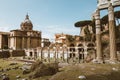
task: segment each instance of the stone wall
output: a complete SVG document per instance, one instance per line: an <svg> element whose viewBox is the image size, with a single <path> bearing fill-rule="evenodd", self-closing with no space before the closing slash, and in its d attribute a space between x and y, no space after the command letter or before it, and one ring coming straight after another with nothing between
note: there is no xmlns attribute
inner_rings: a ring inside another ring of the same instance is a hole
<svg viewBox="0 0 120 80"><path fill-rule="evenodd" d="M6 58L10 57L10 55L9 51L1 51L0 54L0 58Z"/></svg>
<svg viewBox="0 0 120 80"><path fill-rule="evenodd" d="M25 51L23 50L14 50L10 53L12 53L12 57L21 57L25 56Z"/></svg>

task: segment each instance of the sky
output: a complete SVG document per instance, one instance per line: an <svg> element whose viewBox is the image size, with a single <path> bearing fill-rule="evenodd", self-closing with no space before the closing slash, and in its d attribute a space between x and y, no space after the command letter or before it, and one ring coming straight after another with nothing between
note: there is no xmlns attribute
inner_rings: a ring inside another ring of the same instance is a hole
<svg viewBox="0 0 120 80"><path fill-rule="evenodd" d="M74 35L79 35L80 31L80 29L75 27L74 24L79 21L83 20L87 20L91 19L91 17L92 13L96 10L97 6L97 0L0 0L0 31L5 31L9 32L10 30L19 29L20 29L20 25L22 21L24 21L26 15L28 12L29 17L33 24L33 29L36 30L41 31L42 33L42 37L47 38L51 39L50 40L54 39L54 34L59 33L69 34ZM106 10L101 13L103 15L107 14Z"/></svg>

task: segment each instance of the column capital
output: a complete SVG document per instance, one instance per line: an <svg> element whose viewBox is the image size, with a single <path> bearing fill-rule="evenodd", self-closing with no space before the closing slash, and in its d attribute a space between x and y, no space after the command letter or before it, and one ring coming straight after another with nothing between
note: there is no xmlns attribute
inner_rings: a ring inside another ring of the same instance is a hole
<svg viewBox="0 0 120 80"><path fill-rule="evenodd" d="M95 14L95 18L96 32L96 43L97 53L96 51L97 57L97 61L98 63L102 63L103 62L102 58L102 54L101 41L101 30L100 27L101 27L100 23L101 25L100 20L100 10L98 9L96 9Z"/></svg>
<svg viewBox="0 0 120 80"><path fill-rule="evenodd" d="M108 8L109 11L114 10L113 5L112 7L112 3L107 4L109 5Z"/></svg>
<svg viewBox="0 0 120 80"><path fill-rule="evenodd" d="M108 12L109 16L108 14L109 18L109 21L114 20L114 9L111 2L110 4L109 2Z"/></svg>

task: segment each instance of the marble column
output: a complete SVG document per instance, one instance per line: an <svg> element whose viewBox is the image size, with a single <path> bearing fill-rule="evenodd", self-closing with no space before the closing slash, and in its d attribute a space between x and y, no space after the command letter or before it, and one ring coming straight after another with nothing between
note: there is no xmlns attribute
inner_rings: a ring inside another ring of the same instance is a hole
<svg viewBox="0 0 120 80"><path fill-rule="evenodd" d="M43 61L43 48L41 46L40 53L40 60Z"/></svg>
<svg viewBox="0 0 120 80"><path fill-rule="evenodd" d="M100 26L101 28L100 19L100 13L99 9L97 9L95 14L95 18L96 30L96 48L97 52L96 50L97 56L97 62L99 63L103 63L102 52L101 39L101 30Z"/></svg>
<svg viewBox="0 0 120 80"><path fill-rule="evenodd" d="M115 30L115 22L114 13L114 9L111 2L110 4L109 2L108 12L109 26L109 30L110 44L110 61L114 61L112 62L117 61L117 57L116 44Z"/></svg>
<svg viewBox="0 0 120 80"><path fill-rule="evenodd" d="M50 62L50 48L48 46L48 62Z"/></svg>
<svg viewBox="0 0 120 80"><path fill-rule="evenodd" d="M24 37L22 37L22 49L24 49L24 45L25 43L24 44L24 40L25 42Z"/></svg>
<svg viewBox="0 0 120 80"><path fill-rule="evenodd" d="M56 60L56 47L54 47L54 60L56 63L57 58Z"/></svg>
<svg viewBox="0 0 120 80"><path fill-rule="evenodd" d="M57 62L59 60L58 57L59 52L57 47L56 52L56 58Z"/></svg>
<svg viewBox="0 0 120 80"><path fill-rule="evenodd" d="M66 48L67 56L67 63L69 63L69 47Z"/></svg>
<svg viewBox="0 0 120 80"><path fill-rule="evenodd" d="M64 63L64 51L65 49L63 47L62 54L62 60Z"/></svg>

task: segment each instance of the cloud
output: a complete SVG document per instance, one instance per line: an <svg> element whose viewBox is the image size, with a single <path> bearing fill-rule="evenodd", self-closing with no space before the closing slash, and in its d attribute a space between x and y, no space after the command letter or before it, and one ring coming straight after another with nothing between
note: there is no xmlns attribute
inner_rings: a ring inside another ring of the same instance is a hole
<svg viewBox="0 0 120 80"><path fill-rule="evenodd" d="M42 38L48 38L51 40L49 41L54 41L55 37L56 32L57 33L61 33L75 35L79 35L79 28L75 28L74 26L68 25L51 25L47 26L38 24L34 24L34 28L33 26L34 30L41 31L42 33ZM14 27L9 27L12 25L0 25L0 31L5 32L3 31L8 32L11 30L14 30L16 28Z"/></svg>
<svg viewBox="0 0 120 80"><path fill-rule="evenodd" d="M9 32L10 31L10 27L6 26L2 27L4 26L0 26L0 31L5 32Z"/></svg>
<svg viewBox="0 0 120 80"><path fill-rule="evenodd" d="M33 30L41 31L42 33L42 38L48 38L52 41L54 41L55 36L53 36L57 33L61 33L75 35L79 35L79 29L74 27L75 26L67 25L53 25L45 26L47 25L34 24ZM9 24L11 25L3 23L1 24L0 25L0 31L5 32L10 32L10 30L18 29L21 27L16 27L17 25L13 25ZM10 26L15 26L14 28Z"/></svg>
<svg viewBox="0 0 120 80"><path fill-rule="evenodd" d="M0 27L0 31L5 32L10 32L8 31L12 30L16 28L11 26L16 26L3 20L1 20Z"/></svg>
<svg viewBox="0 0 120 80"><path fill-rule="evenodd" d="M61 33L75 35L79 35L79 31L80 29L73 27L75 26L67 25L55 25L45 26L39 25L35 25L36 28L35 29L42 31L42 37L44 38L48 38L53 41L55 36L53 36L57 33ZM39 26L39 27L38 28L38 26Z"/></svg>

